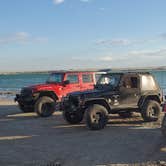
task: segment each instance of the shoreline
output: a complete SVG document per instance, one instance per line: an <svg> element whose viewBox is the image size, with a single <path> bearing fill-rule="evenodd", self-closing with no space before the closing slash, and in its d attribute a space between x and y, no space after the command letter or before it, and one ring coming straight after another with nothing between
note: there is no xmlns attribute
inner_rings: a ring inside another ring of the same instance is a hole
<svg viewBox="0 0 166 166"><path fill-rule="evenodd" d="M16 101L15 103L14 101L15 100L6 98L4 99L0 98L0 103L1 107L3 105L17 105Z"/></svg>
<svg viewBox="0 0 166 166"><path fill-rule="evenodd" d="M13 92L9 91L5 91L7 92L1 91L0 92L0 105L15 105L16 103L15 104L14 99L15 97L18 92L14 91L16 92L12 91Z"/></svg>

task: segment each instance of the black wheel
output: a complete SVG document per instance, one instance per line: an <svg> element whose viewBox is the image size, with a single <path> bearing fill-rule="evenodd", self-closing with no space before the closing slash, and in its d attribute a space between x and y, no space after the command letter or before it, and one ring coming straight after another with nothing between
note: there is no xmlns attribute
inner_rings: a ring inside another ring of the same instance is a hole
<svg viewBox="0 0 166 166"><path fill-rule="evenodd" d="M106 126L108 119L108 115L107 110L104 106L96 104L93 105L88 107L86 111L86 124L89 129L94 130L98 130L102 129Z"/></svg>
<svg viewBox="0 0 166 166"><path fill-rule="evenodd" d="M118 113L120 117L125 118L131 118L133 114L132 112L126 111L124 112L122 112Z"/></svg>
<svg viewBox="0 0 166 166"><path fill-rule="evenodd" d="M42 96L44 97L41 97L36 101L35 106L35 111L39 116L44 117L48 117L52 115L55 110L56 102L51 98L46 96Z"/></svg>
<svg viewBox="0 0 166 166"><path fill-rule="evenodd" d="M165 115L162 122L161 130L164 137L166 137L166 113Z"/></svg>
<svg viewBox="0 0 166 166"><path fill-rule="evenodd" d="M159 119L161 111L160 105L157 101L153 100L147 100L143 106L141 113L144 120L144 121L148 122L153 121L157 121Z"/></svg>
<svg viewBox="0 0 166 166"><path fill-rule="evenodd" d="M25 113L34 112L34 108L32 107L26 107L22 104L18 104L19 107L21 111Z"/></svg>
<svg viewBox="0 0 166 166"><path fill-rule="evenodd" d="M83 119L83 113L78 111L70 111L64 110L63 112L63 116L66 121L71 124L76 124L80 123Z"/></svg>

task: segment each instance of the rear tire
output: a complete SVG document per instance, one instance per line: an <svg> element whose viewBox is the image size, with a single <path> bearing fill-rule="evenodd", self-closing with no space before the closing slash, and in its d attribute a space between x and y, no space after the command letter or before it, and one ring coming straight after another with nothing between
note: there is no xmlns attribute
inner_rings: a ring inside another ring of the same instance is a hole
<svg viewBox="0 0 166 166"><path fill-rule="evenodd" d="M41 97L36 101L35 106L35 111L39 116L44 117L48 117L52 115L55 110L56 102L50 97L45 96Z"/></svg>
<svg viewBox="0 0 166 166"><path fill-rule="evenodd" d="M108 114L107 110L104 106L96 104L93 105L88 107L86 111L86 124L89 129L94 130L98 130L102 129L106 126L108 119Z"/></svg>
<svg viewBox="0 0 166 166"><path fill-rule="evenodd" d="M144 120L144 121L148 122L153 121L157 121L159 119L161 111L160 105L157 101L153 100L147 100L143 106L142 111L141 113Z"/></svg>
<svg viewBox="0 0 166 166"><path fill-rule="evenodd" d="M118 113L121 118L131 118L133 114L132 112L126 111L124 112L122 112Z"/></svg>
<svg viewBox="0 0 166 166"><path fill-rule="evenodd" d="M162 122L161 130L164 137L166 137L166 113L165 115Z"/></svg>
<svg viewBox="0 0 166 166"><path fill-rule="evenodd" d="M76 124L80 123L83 119L83 113L81 112L75 111L77 112L67 111L63 111L63 116L66 121L71 124Z"/></svg>

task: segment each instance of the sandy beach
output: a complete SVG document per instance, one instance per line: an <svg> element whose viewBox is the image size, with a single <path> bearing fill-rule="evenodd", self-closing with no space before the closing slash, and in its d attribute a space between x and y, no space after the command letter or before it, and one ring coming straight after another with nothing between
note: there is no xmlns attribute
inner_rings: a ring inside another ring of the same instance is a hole
<svg viewBox="0 0 166 166"><path fill-rule="evenodd" d="M73 166L77 165L82 166L116 165L121 164L123 165L128 164L135 164L140 165L140 163L150 163L155 165L159 165L159 161L165 161L166 151L166 143L161 134L160 129L160 123L144 123L139 115L135 115L133 118L127 119L121 119L117 116L111 116L110 121L106 128L100 131L91 131L86 128L84 122L78 125L70 125L65 122L62 117L61 112L56 112L52 117L46 118L40 118L34 113L22 113L14 102L10 100L0 100L0 124L1 128L0 137L0 165L7 166L19 166L25 165L34 166L38 165L43 166L50 164L58 164L66 166Z"/></svg>
<svg viewBox="0 0 166 166"><path fill-rule="evenodd" d="M5 105L17 105L17 103L15 103L13 99L0 99L0 106Z"/></svg>

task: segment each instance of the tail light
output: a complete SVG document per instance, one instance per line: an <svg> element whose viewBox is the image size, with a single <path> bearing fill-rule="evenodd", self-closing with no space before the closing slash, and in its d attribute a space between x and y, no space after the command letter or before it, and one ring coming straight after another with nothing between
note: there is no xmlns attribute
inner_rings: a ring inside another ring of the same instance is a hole
<svg viewBox="0 0 166 166"><path fill-rule="evenodd" d="M165 112L166 114L166 103L164 103L163 108L163 112Z"/></svg>

